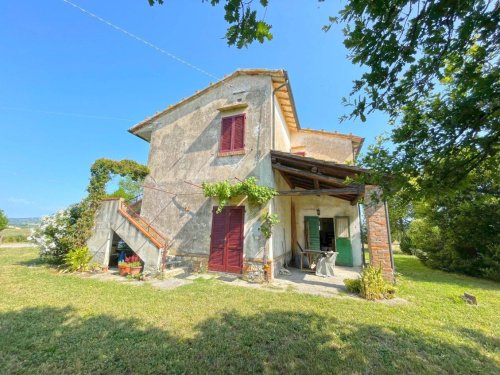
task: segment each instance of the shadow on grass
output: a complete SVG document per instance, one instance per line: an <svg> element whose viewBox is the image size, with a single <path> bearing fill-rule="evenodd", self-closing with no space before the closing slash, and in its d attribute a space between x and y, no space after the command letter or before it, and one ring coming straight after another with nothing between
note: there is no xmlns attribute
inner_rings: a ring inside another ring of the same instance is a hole
<svg viewBox="0 0 500 375"><path fill-rule="evenodd" d="M47 257L41 257L37 257L31 258L27 260L14 263L16 265L18 265L28 267L37 267L44 266L42 267L52 268L56 269L63 264L60 260L57 260L53 258Z"/></svg>
<svg viewBox="0 0 500 375"><path fill-rule="evenodd" d="M83 317L70 307L60 309L52 308L32 308L0 314L0 373L18 374L35 373L82 373L115 374L168 373L305 373L309 374L324 373L494 373L497 369L493 361L469 346L447 344L413 331L397 330L371 325L346 326L334 318L314 314L280 311L274 311L246 316L231 311L223 313L220 317L207 319L195 327L194 334L188 338L154 327L148 327L133 319L120 319L107 315L98 315Z"/></svg>
<svg viewBox="0 0 500 375"><path fill-rule="evenodd" d="M431 268L423 264L417 257L404 254L400 254L395 257L396 272L397 272L407 279L419 282L438 283L447 284L451 286L480 288L490 290L500 290L500 284L494 281L460 274L451 272L447 272Z"/></svg>

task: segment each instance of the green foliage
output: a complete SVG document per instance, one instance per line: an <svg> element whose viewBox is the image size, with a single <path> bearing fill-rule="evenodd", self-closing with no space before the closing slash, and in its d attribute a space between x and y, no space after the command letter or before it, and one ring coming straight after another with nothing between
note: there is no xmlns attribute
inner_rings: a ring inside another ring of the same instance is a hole
<svg viewBox="0 0 500 375"><path fill-rule="evenodd" d="M262 222L260 229L260 230L263 235L267 240L271 237L272 233L272 227L280 222L280 221L277 214L269 214L269 212L266 212L263 216L261 220Z"/></svg>
<svg viewBox="0 0 500 375"><path fill-rule="evenodd" d="M143 193L142 183L143 185L143 179L135 181L128 175L121 178L118 183L118 189L112 193L107 196L109 197L122 198L127 201L131 200L136 197Z"/></svg>
<svg viewBox="0 0 500 375"><path fill-rule="evenodd" d="M362 297L368 300L390 299L394 297L396 290L394 286L386 281L383 277L382 271L380 267L375 267L370 265L365 267L357 279L345 279L344 283L349 293L359 294Z"/></svg>
<svg viewBox="0 0 500 375"><path fill-rule="evenodd" d="M88 195L79 205L80 215L72 228L73 230L73 243L75 247L79 247L84 246L91 234L94 223L94 216L102 200L106 195L106 185L110 180L112 175L119 175L123 177L129 177L131 181L139 182L144 180L149 172L147 167L131 160L116 161L108 159L97 159L91 167L91 177L89 185L87 189Z"/></svg>
<svg viewBox="0 0 500 375"><path fill-rule="evenodd" d="M396 190L417 198L442 194L461 188L461 181L471 173L485 166L496 169L499 165L494 163L500 141L499 114L500 80L498 30L500 19L500 6L489 2L468 0L452 5L445 0L435 1L412 1L373 3L351 0L342 13L342 21L347 23L345 44L350 51L352 61L367 66L367 71L355 83L352 96L365 95L354 101L351 116L364 118L365 114L375 110L382 110L389 114L391 122L396 124L389 139L396 147L388 148L380 144L369 151L363 163L378 173L378 182L384 186L386 191ZM393 176L392 181L385 178L388 172Z"/></svg>
<svg viewBox="0 0 500 375"><path fill-rule="evenodd" d="M92 257L90 255L87 246L71 249L64 257L64 261L66 268L69 272L77 272L75 271L83 272L89 270L89 263Z"/></svg>
<svg viewBox="0 0 500 375"><path fill-rule="evenodd" d="M346 287L348 292L356 294L360 294L361 292L361 282L359 278L357 279L344 279L344 283Z"/></svg>
<svg viewBox="0 0 500 375"><path fill-rule="evenodd" d="M224 0L224 7L225 13L224 20L230 25L227 30L225 37L229 46L235 45L238 48L246 47L250 44L255 41L262 43L266 40L272 40L273 36L270 30L272 26L262 20L257 20L257 11L251 9L250 5L253 1L237 0ZM163 4L165 0L148 0L150 5L159 4ZM260 5L265 8L268 6L268 0L259 0ZM221 0L210 0L210 5L215 6L219 4Z"/></svg>
<svg viewBox="0 0 500 375"><path fill-rule="evenodd" d="M412 241L409 235L405 233L401 236L400 241L400 249L403 253L408 254L413 254L414 252L414 247L412 243Z"/></svg>
<svg viewBox="0 0 500 375"><path fill-rule="evenodd" d="M382 273L381 268L370 265L363 269L359 279L360 285L360 295L364 298L368 300L374 300L388 298L393 298L395 293L395 289L393 285L385 281Z"/></svg>
<svg viewBox="0 0 500 375"><path fill-rule="evenodd" d="M8 219L5 214L3 210L0 209L0 231L4 229L8 226Z"/></svg>
<svg viewBox="0 0 500 375"><path fill-rule="evenodd" d="M459 272L474 276L484 277L500 280L500 198L498 194L500 190L500 178L497 172L487 169L469 175L466 188L452 195L445 195L421 202L415 205L415 214L416 218L410 225L408 232L410 251L417 255L426 265L448 271Z"/></svg>
<svg viewBox="0 0 500 375"><path fill-rule="evenodd" d="M228 201L232 198L240 196L246 196L250 204L255 205L262 205L267 203L271 199L278 194L276 190L272 188L258 185L255 177L250 177L245 180L232 184L227 180L214 183L209 183L205 182L202 184L204 196L209 197L217 198L219 203L217 212L220 213L227 204Z"/></svg>
<svg viewBox="0 0 500 375"><path fill-rule="evenodd" d="M87 190L89 195L79 203L74 205L51 216L42 218L41 224L33 231L31 239L39 245L42 256L51 258L55 263L62 263L66 261L65 257L72 249L80 250L84 248L94 225L95 214L106 194L106 184L110 181L112 174L130 178L124 181L140 182L144 180L148 173L147 167L130 160L115 161L107 159L98 159L91 167L91 178ZM131 184L127 182L120 187L128 189Z"/></svg>

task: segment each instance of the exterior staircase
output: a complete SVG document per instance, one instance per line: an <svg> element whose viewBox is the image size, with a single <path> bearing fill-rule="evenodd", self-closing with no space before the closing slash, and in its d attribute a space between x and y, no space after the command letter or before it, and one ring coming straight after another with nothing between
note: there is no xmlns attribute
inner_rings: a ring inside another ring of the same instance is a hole
<svg viewBox="0 0 500 375"><path fill-rule="evenodd" d="M120 201L120 205L118 208L118 212L124 217L145 236L159 249L165 249L167 242L166 237L164 236L150 224L147 220L140 216L140 214L134 209L137 207L137 203L130 205L121 200Z"/></svg>
<svg viewBox="0 0 500 375"><path fill-rule="evenodd" d="M144 270L155 273L164 269L167 265L166 263L174 264L167 255L167 238L154 227L136 211L140 205L140 201L132 202L128 205L123 199L117 198L103 200L101 206L96 214L95 227L92 237L88 240L88 248L93 257L93 260L106 266L109 262L109 258L111 250L111 243L115 232L141 259L144 263Z"/></svg>

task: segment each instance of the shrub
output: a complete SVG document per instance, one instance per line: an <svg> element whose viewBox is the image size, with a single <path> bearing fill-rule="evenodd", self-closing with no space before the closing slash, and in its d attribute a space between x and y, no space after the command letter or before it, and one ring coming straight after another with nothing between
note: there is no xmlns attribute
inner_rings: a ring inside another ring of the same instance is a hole
<svg viewBox="0 0 500 375"><path fill-rule="evenodd" d="M387 298L393 298L396 290L393 285L384 280L382 273L382 269L379 267L368 266L361 273L360 282L361 288L360 296L369 300L373 300Z"/></svg>
<svg viewBox="0 0 500 375"><path fill-rule="evenodd" d="M344 283L349 293L350 292L351 293L360 294L361 290L361 283L359 278L357 279L344 279Z"/></svg>
<svg viewBox="0 0 500 375"><path fill-rule="evenodd" d="M65 255L64 259L67 270L71 272L79 271L82 272L89 270L89 263L92 257L89 254L88 248L86 246L84 247L76 248L71 250Z"/></svg>
<svg viewBox="0 0 500 375"><path fill-rule="evenodd" d="M393 285L385 281L380 267L374 267L370 265L364 269L358 279L345 279L344 283L349 292L358 294L362 297L369 300L374 300L394 297L396 290Z"/></svg>
<svg viewBox="0 0 500 375"><path fill-rule="evenodd" d="M410 236L405 233L401 235L400 245L400 249L403 253L410 254L414 254L415 250Z"/></svg>
<svg viewBox="0 0 500 375"><path fill-rule="evenodd" d="M74 237L74 223L78 220L81 210L80 205L73 205L52 215L42 217L40 224L33 230L28 240L32 241L39 246L41 257L49 258L56 263L64 263L64 257L71 249L75 248Z"/></svg>

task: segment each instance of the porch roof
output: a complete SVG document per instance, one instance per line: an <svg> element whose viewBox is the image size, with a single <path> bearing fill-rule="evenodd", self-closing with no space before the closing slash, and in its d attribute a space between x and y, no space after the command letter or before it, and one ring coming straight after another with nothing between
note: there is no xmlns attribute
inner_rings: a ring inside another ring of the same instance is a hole
<svg viewBox="0 0 500 375"><path fill-rule="evenodd" d="M368 170L354 166L336 163L274 150L271 150L271 156L272 168L280 173L292 190L278 192L281 196L321 195L328 195L349 201L354 205L364 194L364 184L348 183L348 180L369 172Z"/></svg>

